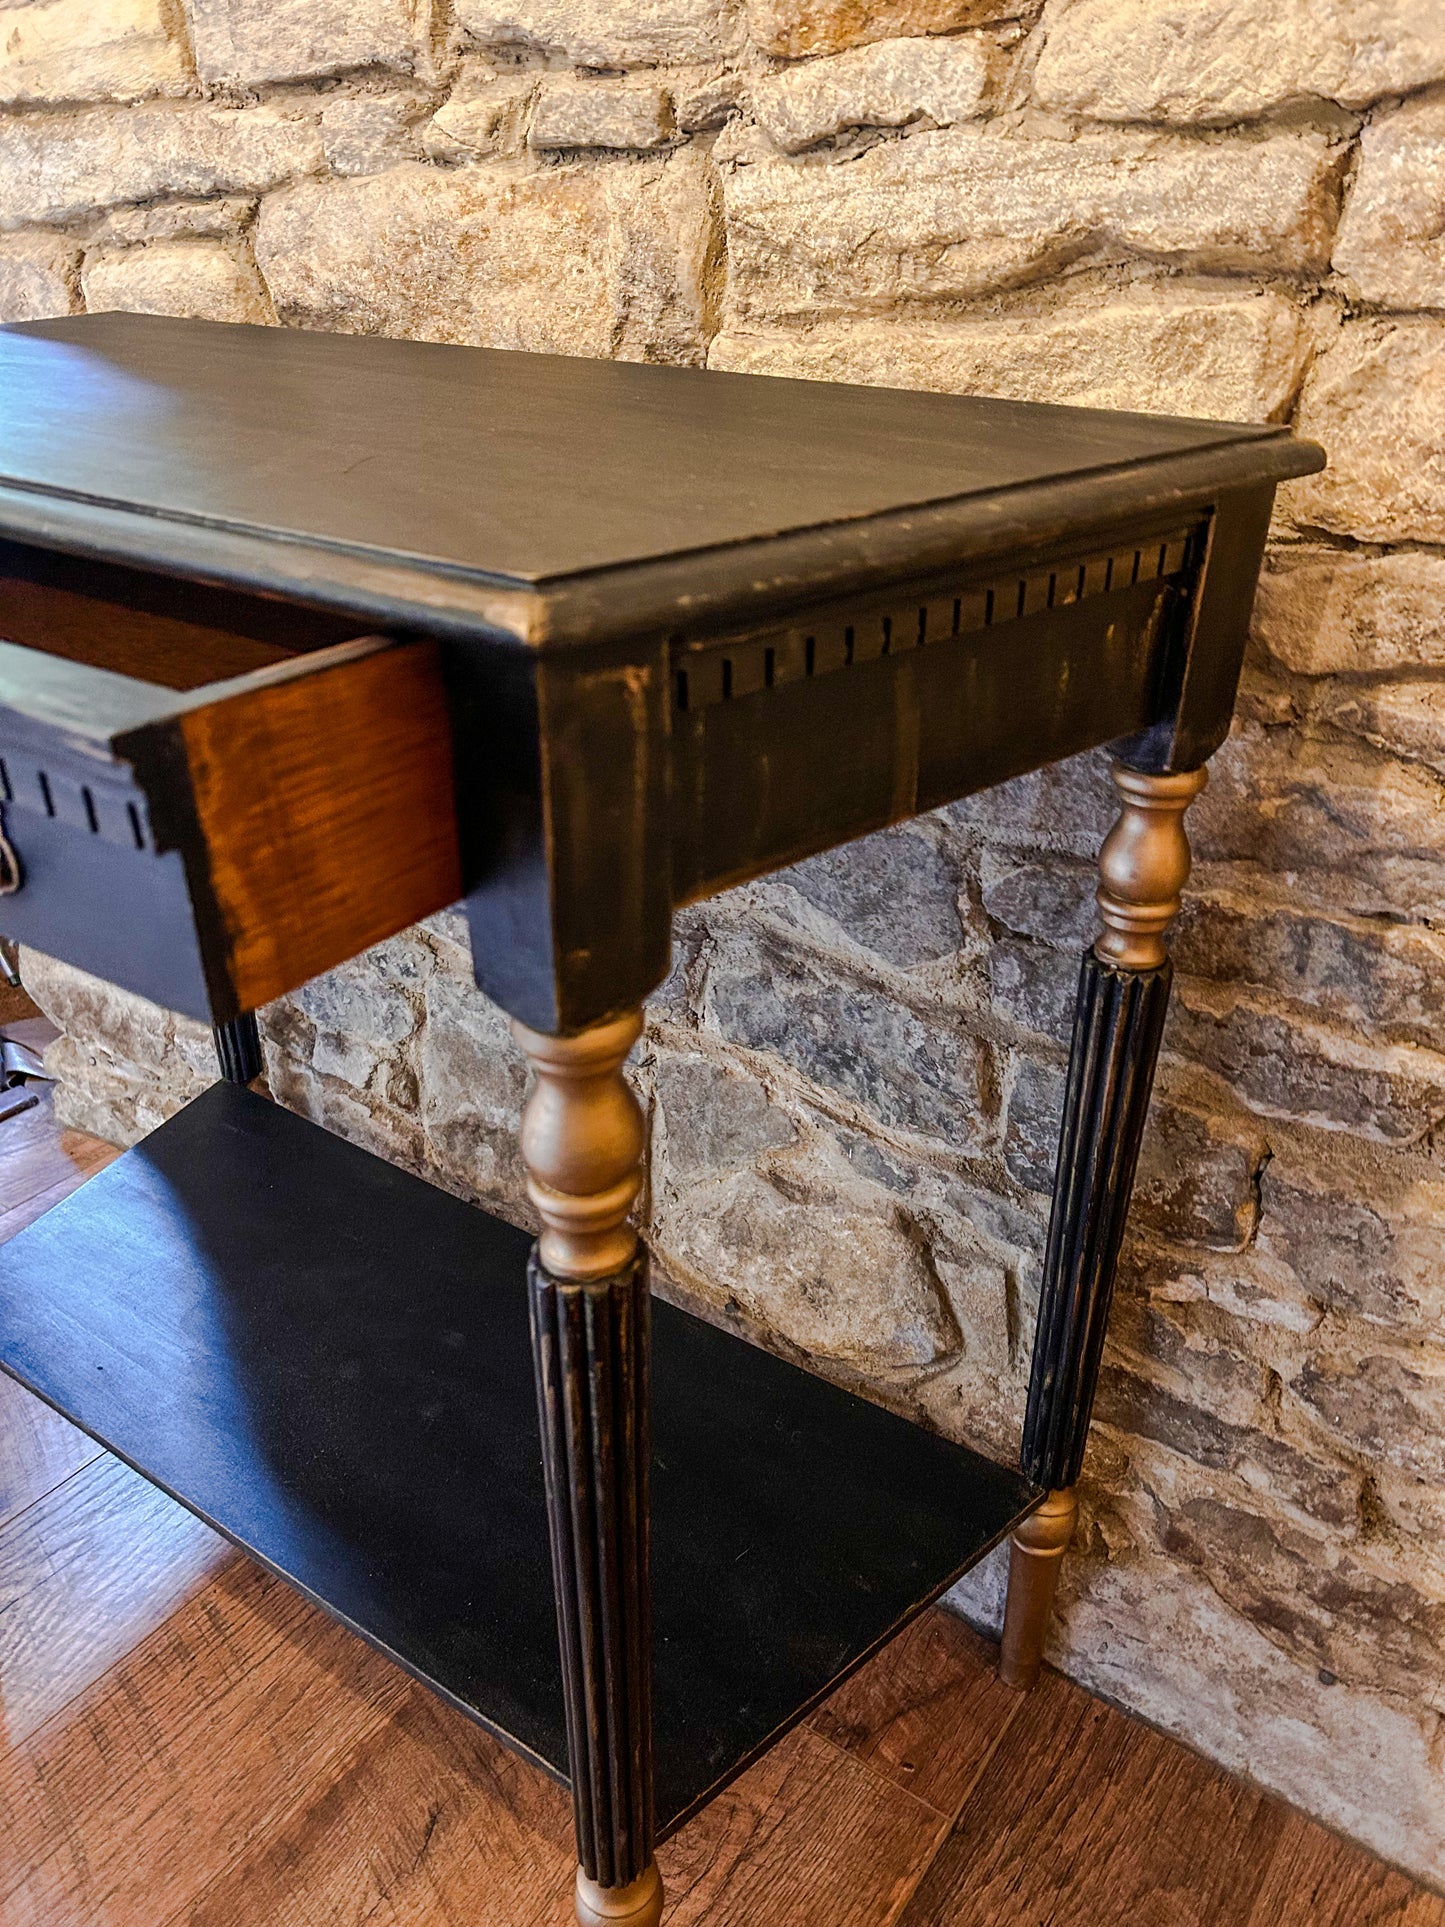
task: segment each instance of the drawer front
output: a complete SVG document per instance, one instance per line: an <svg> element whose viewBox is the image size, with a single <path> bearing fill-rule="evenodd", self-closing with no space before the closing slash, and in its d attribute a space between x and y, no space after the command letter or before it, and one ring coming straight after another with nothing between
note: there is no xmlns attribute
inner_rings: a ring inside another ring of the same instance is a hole
<svg viewBox="0 0 1445 1927"><path fill-rule="evenodd" d="M25 651L1 644L0 691L13 700L0 711L0 768L6 834L20 866L20 887L0 900L0 931L193 1016L215 1022L258 1007L461 896L447 705L437 647L429 642L391 646L370 638L183 697L157 688L149 716L138 685L83 665L40 658L46 701L24 699Z"/></svg>

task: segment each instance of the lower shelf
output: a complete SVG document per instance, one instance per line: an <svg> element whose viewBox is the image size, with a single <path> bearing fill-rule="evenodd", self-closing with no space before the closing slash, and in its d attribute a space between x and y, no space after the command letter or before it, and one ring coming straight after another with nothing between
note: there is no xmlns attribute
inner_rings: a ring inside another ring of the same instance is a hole
<svg viewBox="0 0 1445 1927"><path fill-rule="evenodd" d="M242 1089L220 1084L0 1250L0 1364L77 1424L467 1713L565 1781L567 1764L528 1333L524 1234ZM659 1822L669 1832L1007 1532L1040 1496L1020 1478L662 1303L656 1303L654 1364L655 1715Z"/></svg>

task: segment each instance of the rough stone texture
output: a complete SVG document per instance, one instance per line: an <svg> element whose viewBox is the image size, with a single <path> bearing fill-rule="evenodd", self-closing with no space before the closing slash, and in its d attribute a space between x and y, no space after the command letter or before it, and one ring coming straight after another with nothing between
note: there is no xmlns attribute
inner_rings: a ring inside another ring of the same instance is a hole
<svg viewBox="0 0 1445 1927"><path fill-rule="evenodd" d="M1242 420L1276 420L1287 412L1303 377L1311 346L1300 309L1278 292L1240 294L1143 293L1102 306L1080 300L1021 318L935 322L902 327L884 321L847 323L801 331L723 332L713 343L709 365L734 370L1008 397Z"/></svg>
<svg viewBox="0 0 1445 1927"><path fill-rule="evenodd" d="M379 172L402 161L420 158L422 149L419 123L425 119L429 104L426 95L386 94L341 95L323 105L320 121L326 163L335 174L346 176Z"/></svg>
<svg viewBox="0 0 1445 1927"><path fill-rule="evenodd" d="M45 88L0 117L1 313L64 310L89 301L258 312L301 324L1245 419L1296 419L1328 445L1329 476L1291 490L1262 592L1237 726L1191 816L1198 864L1176 937L1177 1001L1156 1086L1053 1655L1068 1671L1445 1886L1445 1271L1445 675L1445 323L1439 238L1443 23L1427 0L1081 0L1040 10L1000 0L367 0L196 0L202 78L239 99L111 100L172 83L116 79L118 51L150 44L141 0L0 0L13 83ZM677 917L674 964L632 1065L653 1133L645 1216L661 1291L1002 1459L1017 1451L1079 952L1093 935L1095 853L1113 815L1106 755L1090 754L754 883ZM463 922L450 912L382 945L263 1012L269 1080L280 1102L521 1224L529 1221L515 1134L526 1078L502 1014L474 991ZM67 1031L52 1055L62 1114L117 1140L137 1137L215 1075L207 1031L29 955L25 977ZM538 100L575 114L561 151L527 146ZM979 1624L998 1624L997 1559L958 1595Z"/></svg>
<svg viewBox="0 0 1445 1927"><path fill-rule="evenodd" d="M355 68L382 66L414 71L424 63L429 51L432 0L185 0L197 67L201 79L211 85L251 87L261 83L329 75Z"/></svg>
<svg viewBox="0 0 1445 1927"><path fill-rule="evenodd" d="M423 144L429 159L461 161L496 154L519 154L525 145L528 118L539 80L534 72L501 73L489 62L471 60L464 62L450 94L423 131ZM389 162L381 161L378 165L337 168L338 173L380 172Z"/></svg>
<svg viewBox="0 0 1445 1927"><path fill-rule="evenodd" d="M92 253L86 257L82 277L86 307L91 311L111 310L196 317L217 321L263 323L275 321L269 297L252 261L217 242L205 240L154 241L141 247Z"/></svg>
<svg viewBox="0 0 1445 1927"><path fill-rule="evenodd" d="M1253 631L1285 669L1308 676L1445 667L1445 556L1409 551L1378 554L1306 546L1276 550L1261 580Z"/></svg>
<svg viewBox="0 0 1445 1927"><path fill-rule="evenodd" d="M1011 17L1022 10L1022 0L749 0L748 20L751 36L764 51L789 58L834 53L857 45L903 35L942 34Z"/></svg>
<svg viewBox="0 0 1445 1927"><path fill-rule="evenodd" d="M0 227L72 220L90 212L167 195L195 196L258 192L319 168L324 156L314 119L302 109L284 102L241 108L205 105L145 106L133 110L97 109L71 115L26 115L0 120Z"/></svg>
<svg viewBox="0 0 1445 1927"><path fill-rule="evenodd" d="M47 1053L47 1070L56 1080L56 1112L60 1120L120 1144L131 1144L164 1121L217 1079L214 1049L209 1029L33 950L22 952L22 976L29 992L65 1034Z"/></svg>
<svg viewBox="0 0 1445 1927"><path fill-rule="evenodd" d="M1445 543L1445 329L1430 319L1396 320L1364 320L1347 324L1316 363L1303 392L1299 416L1300 432L1325 443L1332 463L1324 473L1287 486L1288 509L1300 522L1366 541Z"/></svg>
<svg viewBox="0 0 1445 1927"><path fill-rule="evenodd" d="M560 53L579 65L608 68L665 62L699 62L734 51L739 35L734 7L716 0L509 0L456 0L455 18L472 43L522 47Z"/></svg>
<svg viewBox="0 0 1445 1927"><path fill-rule="evenodd" d="M1035 75L1036 95L1047 105L1110 120L1227 123L1248 119L1287 103L1320 98L1358 109L1383 96L1404 93L1445 76L1445 20L1430 0L1165 0L1142 7L1121 7L1120 0L1052 0L1044 20L1044 44Z"/></svg>
<svg viewBox="0 0 1445 1927"><path fill-rule="evenodd" d="M78 276L80 252L71 237L56 233L36 232L0 236L0 321L9 322L48 318L69 314L79 306Z"/></svg>
<svg viewBox="0 0 1445 1927"><path fill-rule="evenodd" d="M574 167L531 171L510 163L449 172L407 165L365 180L304 184L264 205L256 237L257 257L282 318L308 326L541 351L692 361L703 358L706 183L701 158L688 151L666 162L620 163L601 173Z"/></svg>
<svg viewBox="0 0 1445 1927"><path fill-rule="evenodd" d="M122 207L107 215L90 237L93 246L129 247L150 241L195 237L232 240L242 234L254 218L258 202L253 197L233 196L207 200L172 202L139 207Z"/></svg>
<svg viewBox="0 0 1445 1927"><path fill-rule="evenodd" d="M898 127L920 119L945 128L979 115L994 72L995 56L991 43L980 35L937 39L911 38L884 41L790 69L756 83L750 100L759 124L776 145L791 154L855 126Z"/></svg>
<svg viewBox="0 0 1445 1927"><path fill-rule="evenodd" d="M0 40L0 103L11 106L93 101L136 101L153 96L187 92L189 80L182 42L171 30L165 0L110 0L102 7L93 0L36 0L7 8Z"/></svg>
<svg viewBox="0 0 1445 1927"><path fill-rule="evenodd" d="M646 81L616 82L555 79L545 81L537 96L528 137L533 148L558 150L595 148L646 151L666 145L674 132L671 99L665 88Z"/></svg>
<svg viewBox="0 0 1445 1927"><path fill-rule="evenodd" d="M1002 137L989 129L915 133L906 143L884 143L845 164L758 158L731 167L724 176L730 276L729 315L740 320L886 310L902 302L957 300L1037 279L1088 255L1136 254L1206 270L1260 269L1297 274L1324 266L1333 229L1338 155L1328 142L1314 135L1287 135L1256 144L1212 143L1152 133L1088 133L1076 139Z"/></svg>
<svg viewBox="0 0 1445 1927"><path fill-rule="evenodd" d="M1357 298L1394 309L1445 308L1445 98L1433 96L1405 102L1391 114L1381 115L1362 133L1360 165L1335 247L1334 265ZM1444 53L1438 71L1445 72Z"/></svg>

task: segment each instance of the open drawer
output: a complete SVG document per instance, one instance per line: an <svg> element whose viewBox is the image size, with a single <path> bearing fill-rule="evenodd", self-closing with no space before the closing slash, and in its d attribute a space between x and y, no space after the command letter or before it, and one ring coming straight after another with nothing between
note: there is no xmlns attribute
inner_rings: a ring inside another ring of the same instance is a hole
<svg viewBox="0 0 1445 1927"><path fill-rule="evenodd" d="M357 621L39 550L0 544L0 786L7 849L0 864L0 930L170 1007L215 1022L255 1008L461 896L448 711L436 644L356 634Z"/></svg>

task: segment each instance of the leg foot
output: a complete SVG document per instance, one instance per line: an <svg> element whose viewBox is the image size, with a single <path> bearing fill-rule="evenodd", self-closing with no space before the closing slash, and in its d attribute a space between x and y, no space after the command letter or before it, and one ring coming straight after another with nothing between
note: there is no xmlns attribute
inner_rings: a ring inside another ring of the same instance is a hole
<svg viewBox="0 0 1445 1927"><path fill-rule="evenodd" d="M640 1878L623 1888L606 1888L596 1885L579 1866L576 1884L576 1916L579 1927L658 1927L662 1917L664 1894L657 1863L653 1859Z"/></svg>
<svg viewBox="0 0 1445 1927"><path fill-rule="evenodd" d="M1078 1508L1076 1492L1071 1488L1051 1492L1041 1505L1016 1531L1011 1540L1008 1594L998 1676L1007 1685L1026 1692L1036 1684L1042 1664L1042 1654L1062 1560L1074 1534Z"/></svg>

